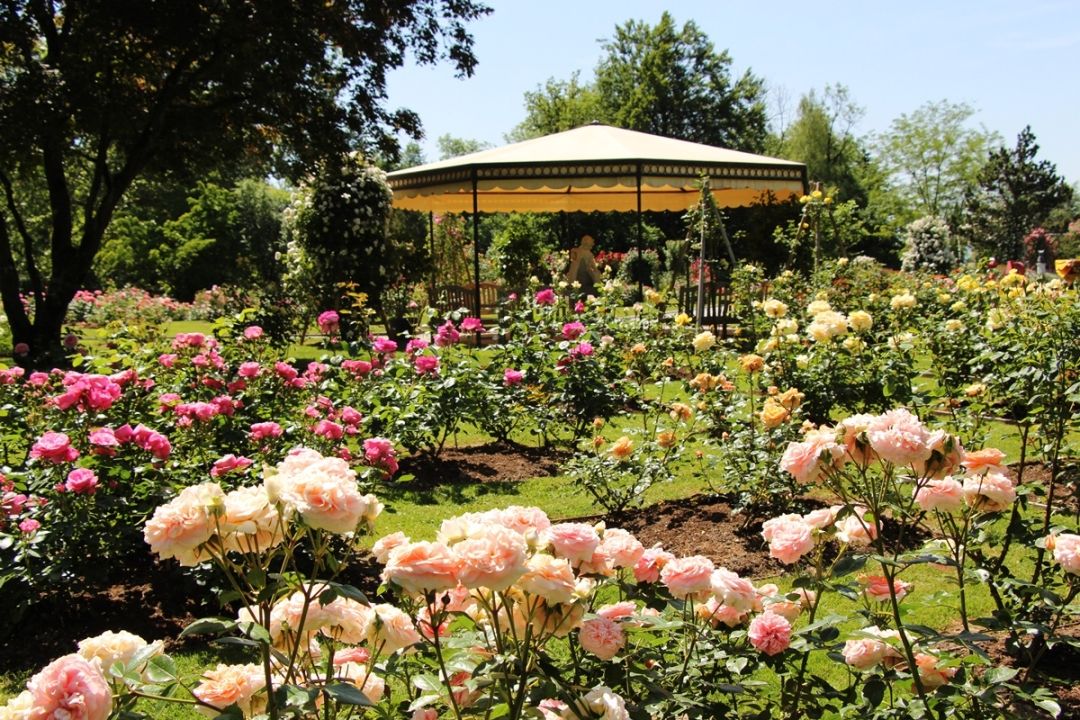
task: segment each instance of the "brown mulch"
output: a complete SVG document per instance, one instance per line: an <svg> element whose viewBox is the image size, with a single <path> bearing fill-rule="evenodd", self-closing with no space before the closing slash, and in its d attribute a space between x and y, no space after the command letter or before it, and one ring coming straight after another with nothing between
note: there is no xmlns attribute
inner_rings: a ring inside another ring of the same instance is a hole
<svg viewBox="0 0 1080 720"><path fill-rule="evenodd" d="M566 459L566 453L549 448L538 448L509 443L490 443L484 445L459 448L444 448L438 456L420 453L401 460L398 476L413 475L412 479L402 484L414 489L429 489L442 485L459 485L500 482L515 482L538 477L547 477L556 475L562 462Z"/></svg>

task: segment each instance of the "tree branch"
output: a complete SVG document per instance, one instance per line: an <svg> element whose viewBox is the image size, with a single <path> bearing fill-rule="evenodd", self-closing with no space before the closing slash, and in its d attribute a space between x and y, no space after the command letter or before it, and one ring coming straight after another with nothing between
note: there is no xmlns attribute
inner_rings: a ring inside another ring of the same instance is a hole
<svg viewBox="0 0 1080 720"><path fill-rule="evenodd" d="M12 184L7 174L0 170L0 184L4 189L8 209L14 221L18 232L22 239L28 274L30 278L36 304L38 308L43 299L42 294L43 288L40 273L37 267L33 245L33 239L26 226L16 203Z"/></svg>

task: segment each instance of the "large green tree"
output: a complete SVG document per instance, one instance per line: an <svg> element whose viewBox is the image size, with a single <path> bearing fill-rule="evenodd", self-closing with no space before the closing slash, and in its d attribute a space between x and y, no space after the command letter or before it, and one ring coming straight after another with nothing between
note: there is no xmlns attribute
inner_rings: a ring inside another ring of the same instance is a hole
<svg viewBox="0 0 1080 720"><path fill-rule="evenodd" d="M891 185L906 219L928 216L939 216L955 222L967 191L975 185L980 170L990 149L1000 144L1000 138L996 133L971 127L969 123L976 111L965 103L943 101L926 103L911 113L901 115L892 122L888 130L877 137L876 152L878 160L889 176Z"/></svg>
<svg viewBox="0 0 1080 720"><path fill-rule="evenodd" d="M603 114L597 89L592 83L580 83L579 72L575 72L569 80L563 81L550 78L545 85L525 94L526 118L508 134L507 138L515 142L573 129L597 121L607 120Z"/></svg>
<svg viewBox="0 0 1080 720"><path fill-rule="evenodd" d="M679 28L670 14L665 11L656 25L633 20L615 28L615 37L604 43L605 55L597 66L595 84L604 119L617 126L664 136L758 153L763 149L766 136L766 117L763 82L748 70L736 79L731 76L731 56L725 51L717 51L707 36L691 20Z"/></svg>
<svg viewBox="0 0 1080 720"><path fill-rule="evenodd" d="M277 172L297 174L322 158L351 146L393 155L395 130L419 134L419 120L413 112L386 107L386 73L410 57L423 64L449 59L461 74L470 74L476 62L466 24L489 10L472 0L300 0L292 3L198 0L13 0L0 6L0 183L3 193L0 221L0 292L16 346L28 346L23 364L48 365L61 360L60 334L68 303L83 283L117 207L137 177L148 173L186 171L277 159ZM21 275L27 279L35 310L27 314L20 299ZM46 212L39 223L35 214L43 202Z"/></svg>
<svg viewBox="0 0 1080 720"><path fill-rule="evenodd" d="M1022 239L1034 228L1045 224L1053 211L1072 200L1072 189L1058 173L1054 164L1047 160L1036 160L1039 147L1029 126L1019 133L1015 148L1003 147L992 151L977 177L977 186L967 192L961 227L963 234L977 250L1002 260L1023 258Z"/></svg>

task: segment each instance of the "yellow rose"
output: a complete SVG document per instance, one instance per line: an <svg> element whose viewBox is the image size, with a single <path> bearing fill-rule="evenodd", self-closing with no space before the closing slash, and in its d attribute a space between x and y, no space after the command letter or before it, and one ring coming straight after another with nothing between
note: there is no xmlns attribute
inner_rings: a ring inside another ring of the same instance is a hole
<svg viewBox="0 0 1080 720"><path fill-rule="evenodd" d="M848 316L848 321L851 328L857 332L864 332L870 329L873 324L872 316L868 313L862 310L853 312Z"/></svg>
<svg viewBox="0 0 1080 720"><path fill-rule="evenodd" d="M690 324L692 320L690 316L685 313L679 313L674 319L675 324L680 327L686 326Z"/></svg>
<svg viewBox="0 0 1080 720"><path fill-rule="evenodd" d="M780 426L790 415L790 411L785 407L771 398L769 398L765 403L760 414L761 421L766 428L770 429Z"/></svg>
<svg viewBox="0 0 1080 720"><path fill-rule="evenodd" d="M716 342L716 337L711 331L703 331L696 336L692 341L692 345L696 352L703 352L713 347Z"/></svg>
<svg viewBox="0 0 1080 720"><path fill-rule="evenodd" d="M753 354L748 354L740 357L740 365L745 372L752 373L760 372L764 367L765 363L763 358L759 355Z"/></svg>

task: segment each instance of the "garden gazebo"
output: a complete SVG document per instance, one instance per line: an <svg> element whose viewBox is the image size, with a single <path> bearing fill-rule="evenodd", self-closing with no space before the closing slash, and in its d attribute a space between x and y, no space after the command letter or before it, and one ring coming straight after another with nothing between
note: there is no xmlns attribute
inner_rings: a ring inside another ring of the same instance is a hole
<svg viewBox="0 0 1080 720"><path fill-rule="evenodd" d="M473 219L476 307L480 306L479 260L476 217L482 212L636 211L638 215L638 246L640 252L642 211L683 211L698 202L698 182L706 175L719 208L751 205L768 195L781 200L806 193L806 168L804 164L593 123L564 132L389 173L394 208L437 213L470 213Z"/></svg>

